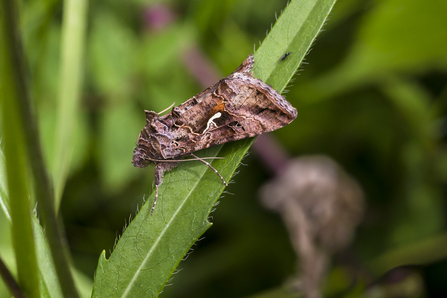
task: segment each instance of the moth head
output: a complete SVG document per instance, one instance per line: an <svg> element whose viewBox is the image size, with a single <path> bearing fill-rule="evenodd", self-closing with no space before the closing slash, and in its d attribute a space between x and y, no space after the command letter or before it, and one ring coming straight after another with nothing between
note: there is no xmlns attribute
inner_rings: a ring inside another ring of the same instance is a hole
<svg viewBox="0 0 447 298"><path fill-rule="evenodd" d="M155 120L159 118L159 116L156 112L152 111L145 110L146 120L146 124L148 125Z"/></svg>
<svg viewBox="0 0 447 298"><path fill-rule="evenodd" d="M134 166L135 167L143 168L150 164L151 162L150 158L149 160L146 152L144 149L137 147L136 147L134 151L134 154L132 159L132 163Z"/></svg>

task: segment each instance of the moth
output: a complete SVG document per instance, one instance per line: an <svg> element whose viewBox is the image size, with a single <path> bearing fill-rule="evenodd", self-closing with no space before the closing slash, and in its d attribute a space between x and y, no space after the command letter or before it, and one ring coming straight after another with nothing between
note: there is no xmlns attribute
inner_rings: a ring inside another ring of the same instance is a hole
<svg viewBox="0 0 447 298"><path fill-rule="evenodd" d="M135 167L143 168L150 164L155 164L155 197L151 212L151 216L154 211L158 196L158 191L162 181L164 172L173 169L182 161L197 160L204 163L219 175L224 184L228 185L220 174L205 159L197 157L194 152L216 145L255 136L278 129L292 122L297 117L297 111L288 101L269 85L258 79L254 78L251 72L254 64L254 55L249 55L247 59L232 73L180 105L172 108L170 112L162 116L163 112L145 111L146 117L146 123L138 137L132 161ZM193 157L190 159L183 159L186 157Z"/></svg>

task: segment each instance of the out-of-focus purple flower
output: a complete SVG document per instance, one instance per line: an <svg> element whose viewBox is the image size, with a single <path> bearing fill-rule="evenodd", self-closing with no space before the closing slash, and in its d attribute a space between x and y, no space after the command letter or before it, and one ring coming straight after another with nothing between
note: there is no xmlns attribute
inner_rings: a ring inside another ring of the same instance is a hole
<svg viewBox="0 0 447 298"><path fill-rule="evenodd" d="M174 22L176 18L175 14L167 5L160 3L148 6L144 11L143 17L144 21L145 27L146 28L151 31L158 32L162 30L170 24Z"/></svg>

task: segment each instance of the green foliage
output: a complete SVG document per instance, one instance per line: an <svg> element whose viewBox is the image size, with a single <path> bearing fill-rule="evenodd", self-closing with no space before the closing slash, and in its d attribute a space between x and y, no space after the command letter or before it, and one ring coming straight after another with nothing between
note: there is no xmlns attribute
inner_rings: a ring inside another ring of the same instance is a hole
<svg viewBox="0 0 447 298"><path fill-rule="evenodd" d="M81 91L82 68L84 47L84 37L86 28L87 6L87 0L82 1L64 1L64 14L61 36L61 54L60 81L58 107L58 115L56 125L57 129L56 133L55 150L53 177L55 188L55 194L56 206L58 207L60 202L65 184L68 174L73 148L72 140L74 135L73 131L77 127L75 122L78 117L78 108Z"/></svg>
<svg viewBox="0 0 447 298"><path fill-rule="evenodd" d="M192 49L200 49L201 54L221 77L233 71L255 46L255 75L285 94L299 112L298 120L273 134L290 155L323 154L331 156L359 181L365 191L368 208L353 245L356 270L334 262L325 287L325 297L372 295L370 284L389 270L403 265L419 264L419 283L409 283L414 296L429 296L433 286L440 285L433 276L444 276L447 271L445 245L445 187L447 180L447 162L445 118L447 111L447 47L445 1L395 0L339 0L315 44L314 40L334 2L325 0L293 0L285 10L287 0L210 1L206 0L176 1L124 1L81 1L71 12L79 16L80 24L62 24L70 1L30 1L21 3L19 14L32 100L37 112L47 167L54 177L56 196L62 198L60 209L73 258L76 285L82 296L105 296L119 293L138 294L142 283L153 297L163 289L162 297L288 297L283 283L296 272L295 254L280 218L264 210L255 199L257 190L270 174L254 154L244 158L249 167L239 167L240 173L228 189L234 196L226 196L209 219L209 212L225 189L216 174L199 162L184 163L166 174L155 213L151 217L153 168L135 169L130 162L135 140L144 123L144 109L161 111L175 102L177 106L202 89L184 62L185 54ZM43 228L29 211L37 258L37 280L29 279L30 284L40 284L40 296L61 297L64 289L56 281L57 272ZM15 276L21 276L13 258L16 252L11 231L11 191L7 186L8 172L1 155L0 163L0 255ZM212 164L226 179L230 179L253 141L245 140L199 152L200 156L225 156L226 160L214 160ZM182 258L206 229L205 239L196 244L194 253L181 266L170 287L165 287ZM152 23L154 8L160 15L160 6L172 13L160 29ZM144 197L147 201L113 247L122 230L123 221L141 205ZM1 129L20 130L9 126L17 117L7 114L13 119L2 117ZM302 66L293 86L288 83L304 60L309 63ZM29 208L34 208L34 189L29 186ZM8 137L2 132L2 150L6 155ZM26 160L26 152L7 160L14 164L14 158ZM0 281L0 297L9 295ZM26 172L19 175L22 182L32 177ZM30 241L20 240L25 252ZM278 61L286 52L292 53L284 61ZM1 82L9 78L2 69ZM313 43L313 50L306 56L308 46ZM361 272L371 272L372 276L364 276Z"/></svg>
<svg viewBox="0 0 447 298"><path fill-rule="evenodd" d="M25 293L31 297L40 297L39 293L35 247L31 225L31 210L30 205L27 179L25 171L25 151L24 138L18 116L17 94L5 85L3 85L0 90L4 97L2 109L2 126L7 128L3 132L5 159L6 178L8 186L8 192L15 200L9 201L13 243L16 256L16 261L18 274L18 279ZM9 68L3 67L1 73L11 73ZM3 84L9 84L13 86L15 82L3 80ZM5 59L1 63L5 65Z"/></svg>
<svg viewBox="0 0 447 298"><path fill-rule="evenodd" d="M109 260L105 259L105 251L101 256L96 273L93 296L98 297L120 296L124 297L147 296L157 296L187 251L211 225L208 219L209 213L224 189L222 182L213 171L200 164L194 165L185 162L165 175L164 182L160 188L160 201L153 216L148 215L152 207L153 195L134 219L120 239ZM255 56L255 75L279 90L283 90L289 80L295 72L320 29L334 2L325 0L312 3L311 7L319 7L319 9L304 9L299 1L291 3L275 25L265 41L261 46ZM213 161L213 165L226 180L230 179L247 151L253 140L245 140L202 151L202 156L220 156L228 159ZM296 57L292 63L286 64L287 70L273 72L279 68L285 68L279 59L287 49L293 49ZM308 38L297 38L305 23L308 27ZM277 49L278 40L283 40L281 49ZM283 36L287 25L288 40Z"/></svg>
<svg viewBox="0 0 447 298"><path fill-rule="evenodd" d="M164 182L160 189L160 201L153 215L150 215L153 195L143 207L120 239L109 260L106 260L104 251L101 256L96 273L93 296L97 297L118 296L126 297L143 296L156 297L172 273L187 251L211 225L207 219L213 205L222 193L224 187L221 181L214 172L200 164L183 163L176 169L165 175ZM203 151L202 156L228 156L226 160L213 161L213 165L227 181L232 175L251 144L253 140L244 140L230 146L220 146Z"/></svg>
<svg viewBox="0 0 447 298"><path fill-rule="evenodd" d="M40 297L40 293L35 246L31 222L31 211L29 199L30 194L26 170L26 146L24 128L20 111L20 98L26 96L24 81L19 79L22 71L17 65L14 53L17 25L15 20L6 14L15 10L3 1L0 5L0 72L2 76L0 83L1 105L2 135L4 142L4 154L5 178L3 185L7 185L8 194L15 199L9 201L12 243L15 254L15 261L17 268L17 282L27 297ZM6 190L1 193L6 194Z"/></svg>
<svg viewBox="0 0 447 298"><path fill-rule="evenodd" d="M296 72L308 51L310 46L316 38L333 6L336 1L306 1L308 2L293 1L281 15L275 25L271 33L266 37L261 46L255 55L255 60L259 63L255 64L254 72L257 77L267 82L277 90L282 92ZM286 53L290 53L289 57L284 62L278 61Z"/></svg>

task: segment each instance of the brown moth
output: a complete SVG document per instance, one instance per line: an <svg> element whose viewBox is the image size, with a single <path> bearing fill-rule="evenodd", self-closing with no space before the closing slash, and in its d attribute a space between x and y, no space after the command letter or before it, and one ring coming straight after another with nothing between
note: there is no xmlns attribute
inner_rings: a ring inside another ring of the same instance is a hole
<svg viewBox="0 0 447 298"><path fill-rule="evenodd" d="M160 116L162 112L158 113L146 110L146 124L139 135L132 162L135 167L143 168L151 163L155 164L155 197L151 213L154 211L158 196L158 189L161 184L164 172L176 167L180 161L192 160L182 158L190 156L204 163L216 172L226 186L227 184L221 175L205 160L194 155L196 151L216 145L255 136L278 129L292 122L297 117L297 111L289 102L269 85L258 79L254 78L251 72L254 64L253 55L249 55L247 59L231 74L188 100L177 107L173 107L170 113Z"/></svg>

